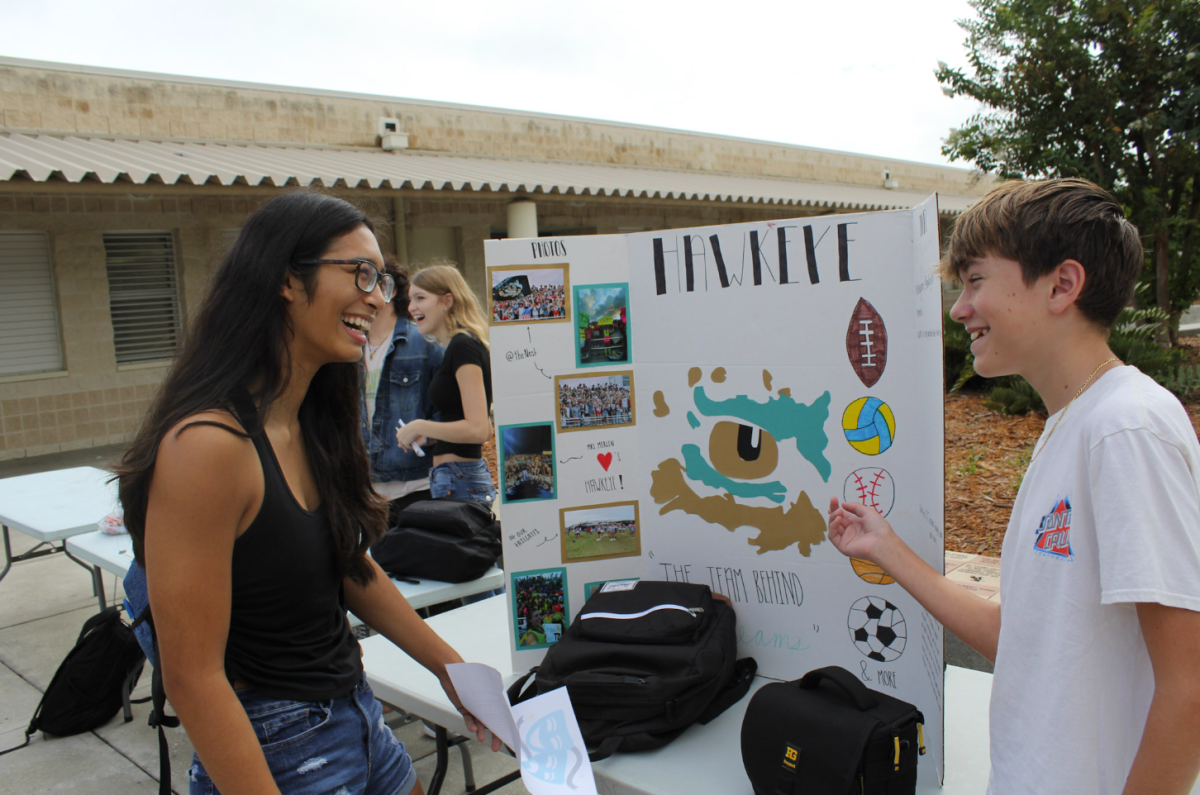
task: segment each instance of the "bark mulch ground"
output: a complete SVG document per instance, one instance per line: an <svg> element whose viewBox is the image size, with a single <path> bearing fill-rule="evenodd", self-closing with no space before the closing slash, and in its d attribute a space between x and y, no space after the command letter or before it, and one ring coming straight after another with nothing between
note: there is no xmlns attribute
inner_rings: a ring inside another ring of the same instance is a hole
<svg viewBox="0 0 1200 795"><path fill-rule="evenodd" d="M945 399L945 439L946 549L953 551L999 556L1009 515L1035 442L1044 428L1045 415L1032 413L1025 416L1005 416L982 406L987 396L980 394L950 394ZM1196 430L1200 434L1200 394L1195 393L1182 400ZM1200 362L1200 338L1192 337L1180 340L1189 364Z"/></svg>

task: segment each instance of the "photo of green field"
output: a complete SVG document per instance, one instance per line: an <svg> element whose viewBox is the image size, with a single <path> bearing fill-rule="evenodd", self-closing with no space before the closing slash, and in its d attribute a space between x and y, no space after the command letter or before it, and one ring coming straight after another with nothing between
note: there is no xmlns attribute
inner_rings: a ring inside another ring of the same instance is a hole
<svg viewBox="0 0 1200 795"><path fill-rule="evenodd" d="M562 557L564 563L588 559L600 559L640 555L640 541L636 501L586 506L560 510Z"/></svg>

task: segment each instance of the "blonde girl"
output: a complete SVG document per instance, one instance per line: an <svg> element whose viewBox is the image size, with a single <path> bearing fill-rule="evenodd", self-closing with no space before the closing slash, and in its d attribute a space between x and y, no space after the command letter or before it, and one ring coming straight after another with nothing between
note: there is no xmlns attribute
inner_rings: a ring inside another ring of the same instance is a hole
<svg viewBox="0 0 1200 795"><path fill-rule="evenodd" d="M469 500L491 505L497 492L482 456L482 445L492 434L490 415L492 388L486 321L477 301L457 268L449 265L434 265L417 272L411 280L409 292L409 312L421 333L435 337L446 349L442 364L429 383L429 397L435 420L417 419L397 430L397 444L406 451L415 444L425 446L434 463L430 476L430 490L433 497Z"/></svg>

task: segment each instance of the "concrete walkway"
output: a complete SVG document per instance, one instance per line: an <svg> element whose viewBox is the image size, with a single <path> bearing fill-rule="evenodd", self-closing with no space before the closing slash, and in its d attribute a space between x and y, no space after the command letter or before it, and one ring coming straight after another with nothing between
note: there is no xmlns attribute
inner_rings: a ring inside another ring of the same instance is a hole
<svg viewBox="0 0 1200 795"><path fill-rule="evenodd" d="M76 639L84 622L98 610L87 572L60 553L14 564L0 585L0 750L18 745L46 686ZM0 792L13 794L86 792L90 795L125 795L129 793L157 794L159 767L157 733L146 724L150 704L133 705L134 721L125 724L120 715L95 731L61 739L35 735L29 746L0 757ZM123 448L110 447L0 462L0 478L83 465L102 467L119 457ZM424 735L421 722L407 722L402 714L391 713L388 721L408 749L420 779L428 783L435 768L434 741ZM482 785L516 769L515 760L473 741L469 743L477 785ZM188 793L188 772L193 749L183 728L166 730L171 745L172 787L175 793ZM466 792L459 750L452 750L443 793L454 795ZM34 541L20 532L11 531L14 556L33 547ZM110 605L124 596L119 584L106 572L104 579ZM150 669L148 665L133 695L135 699L150 695ZM519 781L498 791L507 795L523 795L528 792Z"/></svg>

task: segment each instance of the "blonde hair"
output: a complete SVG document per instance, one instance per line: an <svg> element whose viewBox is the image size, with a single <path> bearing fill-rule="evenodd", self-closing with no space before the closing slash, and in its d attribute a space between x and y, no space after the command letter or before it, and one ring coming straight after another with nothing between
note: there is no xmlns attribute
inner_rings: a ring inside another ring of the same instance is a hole
<svg viewBox="0 0 1200 795"><path fill-rule="evenodd" d="M420 269L411 279L410 284L437 296L453 295L453 303L444 316L451 336L464 332L471 333L490 349L488 337L488 327L478 301L466 283L460 271L452 265L436 264Z"/></svg>

